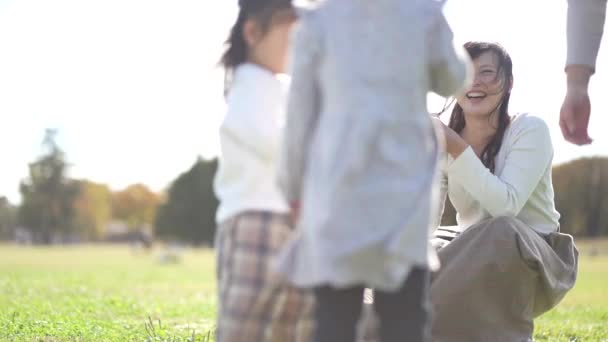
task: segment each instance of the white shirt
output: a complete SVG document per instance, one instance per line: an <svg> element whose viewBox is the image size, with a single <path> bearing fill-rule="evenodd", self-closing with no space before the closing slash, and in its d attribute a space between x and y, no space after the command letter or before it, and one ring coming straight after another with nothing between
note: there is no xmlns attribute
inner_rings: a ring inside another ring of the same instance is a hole
<svg viewBox="0 0 608 342"><path fill-rule="evenodd" d="M219 223L241 212L251 210L260 210L281 213L288 213L288 206L278 187L276 180L276 166L285 118L285 104L288 81L286 77L278 76L254 64L243 64L236 69L227 100L227 112L220 128L220 140L221 154L219 160L219 166L214 183L215 191L220 203L215 220Z"/></svg>
<svg viewBox="0 0 608 342"><path fill-rule="evenodd" d="M587 65L595 69L595 66L602 38L605 21L607 0L568 0L567 29L567 65L576 65L578 64Z"/></svg>
<svg viewBox="0 0 608 342"><path fill-rule="evenodd" d="M560 214L555 210L552 180L552 170L553 148L548 127L541 118L523 114L513 119L505 133L500 150L496 157L496 169L494 175L488 170L469 146L457 159L448 158L447 177L443 176L442 187L442 205L447 190L450 200L457 212L458 227L463 230L487 218L502 216L516 217L539 233L546 234L557 231Z"/></svg>

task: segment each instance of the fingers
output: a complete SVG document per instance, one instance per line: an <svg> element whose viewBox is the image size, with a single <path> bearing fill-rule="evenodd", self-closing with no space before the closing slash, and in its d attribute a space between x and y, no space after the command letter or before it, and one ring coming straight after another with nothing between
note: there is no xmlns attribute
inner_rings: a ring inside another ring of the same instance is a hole
<svg viewBox="0 0 608 342"><path fill-rule="evenodd" d="M580 146L585 145L591 144L593 140L589 137L586 129L577 130L571 131L568 127L568 125L565 120L560 120L560 126L564 139L569 142Z"/></svg>
<svg viewBox="0 0 608 342"><path fill-rule="evenodd" d="M589 119L589 106L582 103L572 103L572 98L567 98L562 106L560 113L560 121L559 123L564 139L569 142L580 146L589 144L593 141L589 136L587 131Z"/></svg>
<svg viewBox="0 0 608 342"><path fill-rule="evenodd" d="M565 140L571 143L575 143L571 140L572 138L572 136L569 129L568 129L564 120L562 119L561 118L559 123L562 134Z"/></svg>

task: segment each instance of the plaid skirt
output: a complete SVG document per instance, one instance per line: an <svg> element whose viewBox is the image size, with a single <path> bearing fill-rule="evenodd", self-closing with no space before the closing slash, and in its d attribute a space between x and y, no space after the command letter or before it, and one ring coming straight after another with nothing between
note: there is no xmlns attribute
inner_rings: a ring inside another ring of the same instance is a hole
<svg viewBox="0 0 608 342"><path fill-rule="evenodd" d="M216 237L217 271L219 294L218 316L216 342L241 342L245 341L258 342L308 342L312 340L313 328L313 297L311 293L292 287L271 270L274 258L294 232L287 216L268 212L252 211L240 214L220 224Z"/></svg>

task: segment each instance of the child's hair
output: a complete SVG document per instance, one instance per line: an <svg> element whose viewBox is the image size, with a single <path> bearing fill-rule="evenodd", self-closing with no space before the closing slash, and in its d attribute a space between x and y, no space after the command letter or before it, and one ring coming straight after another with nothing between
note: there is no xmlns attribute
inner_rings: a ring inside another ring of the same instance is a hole
<svg viewBox="0 0 608 342"><path fill-rule="evenodd" d="M500 90L503 94L502 98L497 107L498 121L497 131L484 149L481 155L481 161L493 174L495 170L495 158L500 149L505 132L509 125L511 120L508 113L508 109L510 98L510 90L513 78L513 71L511 58L505 49L499 43L483 42L466 42L464 47L473 61L484 53L489 52L493 53L496 57L498 62L498 67L497 78L501 78L502 86ZM448 126L457 133L461 133L466 125L465 119L462 107L456 102L451 114Z"/></svg>
<svg viewBox="0 0 608 342"><path fill-rule="evenodd" d="M236 21L231 30L226 42L226 47L219 64L225 68L225 81L224 88L226 92L229 87L234 69L247 60L249 53L249 48L244 36L243 30L246 20L251 19L256 21L264 33L268 30L274 14L279 10L293 7L290 0L238 0L239 9L239 13Z"/></svg>

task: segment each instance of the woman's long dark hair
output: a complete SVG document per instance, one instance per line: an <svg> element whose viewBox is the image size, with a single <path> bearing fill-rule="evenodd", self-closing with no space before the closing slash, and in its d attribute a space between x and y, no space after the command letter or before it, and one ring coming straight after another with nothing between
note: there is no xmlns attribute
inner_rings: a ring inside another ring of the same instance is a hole
<svg viewBox="0 0 608 342"><path fill-rule="evenodd" d="M496 132L482 152L480 158L483 164L493 173L495 172L495 159L500 149L503 140L504 134L511 121L508 111L510 96L510 90L512 85L513 75L512 60L506 50L500 45L496 43L482 42L467 42L464 47L473 61L485 52L491 52L496 56L498 63L497 77L502 78L502 87L500 91L504 94L495 111L498 116L498 126ZM456 102L452 111L448 126L460 135L467 123L466 122L462 107Z"/></svg>
<svg viewBox="0 0 608 342"><path fill-rule="evenodd" d="M235 23L232 27L228 37L225 43L225 50L220 60L220 65L224 67L225 72L224 87L225 92L228 90L234 69L247 61L249 50L243 31L244 26L247 19L254 19L261 27L264 33L270 25L274 13L278 10L291 7L291 0L238 0L239 12Z"/></svg>

